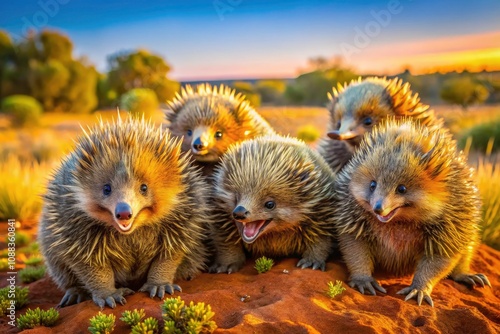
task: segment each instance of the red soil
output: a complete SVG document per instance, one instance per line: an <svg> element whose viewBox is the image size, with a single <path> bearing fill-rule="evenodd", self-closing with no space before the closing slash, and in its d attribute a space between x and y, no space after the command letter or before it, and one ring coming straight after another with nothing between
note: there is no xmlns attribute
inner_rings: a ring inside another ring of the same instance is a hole
<svg viewBox="0 0 500 334"><path fill-rule="evenodd" d="M240 272L233 274L203 274L191 281L180 281L183 293L177 293L186 301L204 302L211 305L218 328L215 333L479 333L500 333L500 252L483 245L476 256L472 271L485 273L489 278L493 287L471 289L450 280L445 280L436 285L432 295L435 305L434 309L426 304L419 307L414 300L405 302L403 297L395 293L410 283L411 277L389 278L381 274L376 277L387 290L386 295L366 296L348 287L344 293L331 300L325 293L328 281L346 280L347 274L345 266L339 262L328 262L326 273L295 268L296 258L279 261L268 273L258 274L253 267L253 261L249 261ZM89 319L100 310L90 301L60 309L60 319L54 328L37 328L22 333L88 333ZM161 319L160 300L150 298L143 292L127 297L128 303L115 309L106 308L104 314L114 313L117 319L114 333L129 333L129 329L119 319L124 310L144 308L147 315ZM30 308L47 308L56 306L63 294L48 277L30 284ZM3 318L0 324L0 333L18 333L17 329L9 327ZM26 307L17 313L25 312ZM249 296L243 301L243 296ZM1 283L5 285L3 277Z"/></svg>

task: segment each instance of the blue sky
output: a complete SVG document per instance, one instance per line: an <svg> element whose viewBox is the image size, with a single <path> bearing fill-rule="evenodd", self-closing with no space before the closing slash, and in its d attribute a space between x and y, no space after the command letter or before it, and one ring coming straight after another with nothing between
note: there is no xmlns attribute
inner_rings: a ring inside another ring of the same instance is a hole
<svg viewBox="0 0 500 334"><path fill-rule="evenodd" d="M443 43L425 43L430 41L465 35L480 36L485 33L500 32L500 0L454 1L403 0L377 1L257 1L242 0L148 1L42 0L30 1L3 1L0 5L0 27L20 39L29 25L39 28L55 28L69 35L75 46L76 56L86 55L100 70L106 70L106 57L116 51L145 48L164 56L173 68L172 76L177 79L197 79L255 77L275 77L294 76L298 69L306 66L308 58L318 56L332 57L339 54L344 56L346 63L365 71L394 70L403 64L405 57L413 61L415 52L431 54L437 51L425 45L438 45ZM478 38L472 37L446 47L464 49L477 47L482 49L500 47L500 40L488 42L486 36L480 46L473 45ZM377 21L373 13L388 13L390 7L397 9L383 25ZM355 44L357 34L374 29L366 44ZM346 46L363 46L355 53L345 52ZM391 61L395 64L388 63L387 51L399 54ZM411 55L404 53L404 47L413 50ZM438 52L446 52L442 46Z"/></svg>

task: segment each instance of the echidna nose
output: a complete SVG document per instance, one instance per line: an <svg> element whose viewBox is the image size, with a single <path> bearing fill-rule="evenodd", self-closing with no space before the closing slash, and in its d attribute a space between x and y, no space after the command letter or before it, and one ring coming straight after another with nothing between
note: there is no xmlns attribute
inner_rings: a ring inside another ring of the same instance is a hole
<svg viewBox="0 0 500 334"><path fill-rule="evenodd" d="M375 204L373 208L373 210L376 214L380 214L384 211L383 209L382 200L378 200Z"/></svg>
<svg viewBox="0 0 500 334"><path fill-rule="evenodd" d="M204 143L200 140L202 139L198 137L193 142L192 146L195 150L200 151L204 149L205 147Z"/></svg>
<svg viewBox="0 0 500 334"><path fill-rule="evenodd" d="M233 211L232 214L234 218L234 219L241 220L246 219L247 217L250 213L245 207L241 206L237 206Z"/></svg>
<svg viewBox="0 0 500 334"><path fill-rule="evenodd" d="M331 131L327 133L328 137L335 140L339 140L341 139L340 136L340 132L336 130L335 131Z"/></svg>
<svg viewBox="0 0 500 334"><path fill-rule="evenodd" d="M132 216L132 209L127 203L121 202L119 203L118 203L115 209L115 215L117 219L122 220L129 220Z"/></svg>

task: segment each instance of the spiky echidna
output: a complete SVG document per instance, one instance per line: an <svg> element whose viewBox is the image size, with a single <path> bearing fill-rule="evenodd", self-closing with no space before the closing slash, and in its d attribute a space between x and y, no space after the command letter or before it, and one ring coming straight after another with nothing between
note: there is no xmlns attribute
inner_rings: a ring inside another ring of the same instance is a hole
<svg viewBox="0 0 500 334"><path fill-rule="evenodd" d="M438 127L429 127L413 122L409 119L399 121L392 119L383 123L366 136L352 158L339 174L335 185L337 201L343 205L337 205L335 215L340 248L350 273L349 286L375 293L375 289L386 292L372 276L374 268L381 267L395 274L415 273L410 286L397 293L406 295L406 300L416 296L419 306L424 298L432 306L431 293L435 284L447 276L458 282L471 285L490 285L486 275L469 273L470 263L480 241L479 230L481 204L473 178L474 171L467 166L464 154L456 152L456 145L447 131Z"/></svg>
<svg viewBox="0 0 500 334"><path fill-rule="evenodd" d="M332 209L334 174L321 156L300 140L272 135L249 140L233 146L227 151L214 175L214 198L217 215L216 222L212 225L216 250L215 264L211 268L212 272L233 272L239 270L246 260L245 252L252 256L284 257L289 256L299 256L300 260L297 265L303 268L310 267L325 270L325 263L333 248L334 232Z"/></svg>
<svg viewBox="0 0 500 334"><path fill-rule="evenodd" d="M119 119L115 122L97 124L78 139L76 148L62 163L49 182L39 229L38 240L50 274L60 288L67 290L59 305L66 306L90 297L101 308L107 305L115 308L116 302L125 303L125 295L132 292L131 288L143 286L140 290L149 292L151 297L163 297L166 291L171 294L181 288L173 282L178 278L187 278L196 274L205 266L206 252L202 240L210 212L207 205L208 189L199 171L189 164L189 157L181 153L180 142L173 139L166 133L144 121Z"/></svg>
<svg viewBox="0 0 500 334"><path fill-rule="evenodd" d="M400 79L396 78L392 79L370 77L363 80L360 78L344 85L338 84L337 89L333 88L333 93L328 95L330 101L328 106L330 118L328 137L321 140L318 146L318 150L332 168L336 171L340 170L349 160L359 144L364 134L370 131L376 125L388 117L411 117L428 126L443 124L442 120L436 117L428 105L421 103L418 94L411 91L409 83L405 83Z"/></svg>
<svg viewBox="0 0 500 334"><path fill-rule="evenodd" d="M204 175L212 175L214 166L230 145L248 139L263 135L273 134L274 132L271 127L251 106L242 94L236 94L235 90L223 85L213 87L208 84L200 84L194 89L188 84L173 101L168 102L169 109L166 113L167 120L170 122L168 126L174 136L183 137L182 150L191 153L198 165L202 166Z"/></svg>

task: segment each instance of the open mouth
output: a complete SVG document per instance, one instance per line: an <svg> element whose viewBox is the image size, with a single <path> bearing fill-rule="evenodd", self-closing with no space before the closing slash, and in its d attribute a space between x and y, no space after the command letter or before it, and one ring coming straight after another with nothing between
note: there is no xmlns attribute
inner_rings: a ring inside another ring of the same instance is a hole
<svg viewBox="0 0 500 334"><path fill-rule="evenodd" d="M118 227L117 230L122 233L125 234L127 234L131 232L132 228L133 222L128 223L130 224L125 225L115 221L115 225Z"/></svg>
<svg viewBox="0 0 500 334"><path fill-rule="evenodd" d="M192 154L196 156L203 156L209 153L209 150L203 150L199 151L191 150Z"/></svg>
<svg viewBox="0 0 500 334"><path fill-rule="evenodd" d="M376 214L376 216L380 222L386 223L390 221L394 216L398 210L400 208L396 208L394 209L386 215L382 215Z"/></svg>
<svg viewBox="0 0 500 334"><path fill-rule="evenodd" d="M254 242L260 234L273 219L269 219L267 220L259 220L243 223L245 222L236 221L238 229L242 238L245 243L250 244Z"/></svg>

